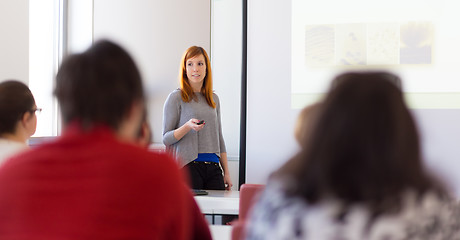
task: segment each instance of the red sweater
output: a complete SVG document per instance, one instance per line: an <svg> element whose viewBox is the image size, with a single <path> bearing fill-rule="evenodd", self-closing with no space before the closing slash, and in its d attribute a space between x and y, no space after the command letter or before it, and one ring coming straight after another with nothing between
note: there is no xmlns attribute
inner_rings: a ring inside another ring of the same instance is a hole
<svg viewBox="0 0 460 240"><path fill-rule="evenodd" d="M211 238L203 216L197 216L196 204L185 186L182 176L175 162L167 156L149 152L139 147L118 141L108 128L100 127L85 133L76 125L69 127L63 136L53 143L46 144L9 160L0 169L0 240L15 239L175 239L188 239L200 235Z"/></svg>

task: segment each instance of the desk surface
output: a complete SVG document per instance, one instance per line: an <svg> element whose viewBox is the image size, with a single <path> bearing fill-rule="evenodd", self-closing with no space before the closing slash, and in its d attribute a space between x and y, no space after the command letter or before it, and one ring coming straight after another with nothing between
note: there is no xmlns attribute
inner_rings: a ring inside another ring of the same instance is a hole
<svg viewBox="0 0 460 240"><path fill-rule="evenodd" d="M196 196L194 197L203 214L218 214L235 215L239 215L239 191L234 191L212 190L205 190L209 193L208 195Z"/></svg>
<svg viewBox="0 0 460 240"><path fill-rule="evenodd" d="M211 233L213 239L218 240L230 240L231 238L231 236L232 226L224 225L209 225Z"/></svg>

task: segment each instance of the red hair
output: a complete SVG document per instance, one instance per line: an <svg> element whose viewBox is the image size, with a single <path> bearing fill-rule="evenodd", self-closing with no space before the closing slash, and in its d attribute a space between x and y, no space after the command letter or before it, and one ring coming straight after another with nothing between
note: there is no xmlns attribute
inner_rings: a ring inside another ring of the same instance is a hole
<svg viewBox="0 0 460 240"><path fill-rule="evenodd" d="M208 105L215 109L216 105L213 99L212 81L212 77L209 58L206 52L202 47L196 46L192 46L187 49L184 53L181 60L180 73L179 80L180 78L181 97L184 102L189 102L196 97L194 97L193 90L189 82L186 71L186 61L191 58L201 55L204 57L206 66L206 75L203 81L203 85L200 92L204 95Z"/></svg>

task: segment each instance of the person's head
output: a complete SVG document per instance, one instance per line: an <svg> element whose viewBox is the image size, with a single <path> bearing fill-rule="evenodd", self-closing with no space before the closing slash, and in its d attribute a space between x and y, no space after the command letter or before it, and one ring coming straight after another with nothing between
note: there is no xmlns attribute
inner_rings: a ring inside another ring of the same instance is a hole
<svg viewBox="0 0 460 240"><path fill-rule="evenodd" d="M37 109L34 98L29 88L24 83L13 80L9 80L0 83L0 137L10 137L24 142L34 134L36 130L37 120L35 113Z"/></svg>
<svg viewBox="0 0 460 240"><path fill-rule="evenodd" d="M203 93L209 106L215 108L215 103L212 96L213 87L212 86L212 76L209 57L205 50L201 47L197 46L192 46L187 49L184 53L181 60L180 71L180 80L181 94L183 101L190 102L194 97L194 91L193 86L201 86L200 92Z"/></svg>
<svg viewBox="0 0 460 240"><path fill-rule="evenodd" d="M77 120L85 130L90 129L95 126L100 125L104 125L109 127L119 134L125 133L134 138L140 126L144 105L144 97L142 81L139 71L134 61L131 57L123 48L112 42L105 40L97 42L84 52L80 54L74 54L65 59L58 72L56 79L56 83L55 94L60 104L64 125ZM126 124L128 120L132 120L133 124Z"/></svg>
<svg viewBox="0 0 460 240"><path fill-rule="evenodd" d="M320 105L320 103L314 103L303 108L300 112L297 118L294 130L294 135L297 142L301 145L302 145L308 136L311 131L311 129L314 124L316 113L317 112Z"/></svg>
<svg viewBox="0 0 460 240"><path fill-rule="evenodd" d="M280 174L291 176L297 184L289 189L290 194L301 196L311 203L315 203L327 197L332 197L338 199L348 205L356 203L361 203L369 205L372 212L376 214L398 207L400 196L409 189L421 194L428 190L438 190L442 193L441 187L425 172L421 158L418 134L415 123L404 101L402 92L394 82L399 82L399 78L393 74L381 72L367 72L355 73L351 72L337 76L333 82L331 88L321 106L314 126L311 130L309 140L304 142L301 152L293 158L289 164L289 169L284 168Z"/></svg>

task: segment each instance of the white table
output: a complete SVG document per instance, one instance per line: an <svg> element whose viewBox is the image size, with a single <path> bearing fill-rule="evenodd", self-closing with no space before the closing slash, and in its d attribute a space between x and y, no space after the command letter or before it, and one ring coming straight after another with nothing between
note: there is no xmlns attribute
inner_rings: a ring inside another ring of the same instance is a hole
<svg viewBox="0 0 460 240"><path fill-rule="evenodd" d="M205 216L209 223L214 224L224 224L227 222L231 221L238 216L239 212L239 191L208 190L206 190L209 194L207 195L195 196L195 199L201 211Z"/></svg>
<svg viewBox="0 0 460 240"><path fill-rule="evenodd" d="M235 215L239 215L239 191L234 191L212 190L205 190L210 194L199 196L195 196L195 199L203 214L216 214Z"/></svg>
<svg viewBox="0 0 460 240"><path fill-rule="evenodd" d="M230 240L231 238L231 236L232 226L226 225L210 225L209 227L211 232L212 238L212 239L217 240Z"/></svg>

